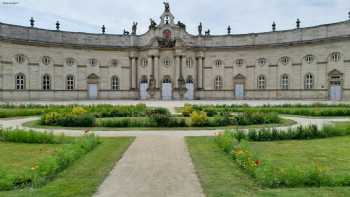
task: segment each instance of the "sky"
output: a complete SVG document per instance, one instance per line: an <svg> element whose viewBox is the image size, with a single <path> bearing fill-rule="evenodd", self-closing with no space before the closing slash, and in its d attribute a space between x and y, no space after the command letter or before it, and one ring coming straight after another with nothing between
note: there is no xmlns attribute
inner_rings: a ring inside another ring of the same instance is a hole
<svg viewBox="0 0 350 197"><path fill-rule="evenodd" d="M180 21L186 24L188 33L197 34L197 26L201 21L203 24L203 30L211 29L211 34L225 34L227 26L231 26L233 34L239 34L271 31L271 25L274 20L276 22L278 30L282 30L295 28L296 19L300 18L303 27L349 20L348 12L350 11L350 0L235 0L168 0L170 4L171 9L176 21ZM66 31L97 33L101 33L101 26L105 25L107 29L107 33L114 34L121 34L124 29L131 31L133 21L138 22L138 35L146 32L149 25L149 19L152 18L157 22L164 9L163 0L0 0L0 22L5 23L28 26L30 17L34 17L36 27L47 29L55 29L55 24L58 19L61 24L61 30Z"/></svg>

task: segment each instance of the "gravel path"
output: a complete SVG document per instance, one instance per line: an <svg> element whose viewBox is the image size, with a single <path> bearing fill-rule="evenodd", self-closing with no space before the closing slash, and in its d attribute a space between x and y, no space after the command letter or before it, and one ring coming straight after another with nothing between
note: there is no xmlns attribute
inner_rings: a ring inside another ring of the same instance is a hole
<svg viewBox="0 0 350 197"><path fill-rule="evenodd" d="M198 179L195 173L193 165L185 144L183 137L168 137L161 136L157 137L138 137L130 147L100 187L94 197L183 197L200 197L204 196Z"/></svg>

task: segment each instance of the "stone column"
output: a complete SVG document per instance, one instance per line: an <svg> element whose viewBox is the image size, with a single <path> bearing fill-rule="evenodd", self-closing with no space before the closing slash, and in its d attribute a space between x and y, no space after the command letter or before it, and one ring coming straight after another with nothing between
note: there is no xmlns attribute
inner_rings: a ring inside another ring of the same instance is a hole
<svg viewBox="0 0 350 197"><path fill-rule="evenodd" d="M178 85L178 80L180 77L180 60L179 56L175 56L174 60L175 58L174 66L175 64L175 79L172 79L172 81L173 81L176 88L180 87Z"/></svg>
<svg viewBox="0 0 350 197"><path fill-rule="evenodd" d="M136 57L135 60L135 77L134 75L135 83L135 88L138 89L139 89L139 83L138 74L139 64L138 66L139 60L138 62L139 58Z"/></svg>
<svg viewBox="0 0 350 197"><path fill-rule="evenodd" d="M133 89L132 88L132 80L133 76L132 78L133 74L133 57L129 57L129 90Z"/></svg>
<svg viewBox="0 0 350 197"><path fill-rule="evenodd" d="M198 89L202 89L203 87L203 61L202 57L197 57L197 85Z"/></svg>
<svg viewBox="0 0 350 197"><path fill-rule="evenodd" d="M159 61L160 57L159 56L155 56L155 60L154 58L155 64L155 77L154 75L156 82L156 88L159 88L160 86L160 80L161 82L160 76L161 78L160 73L160 65L159 63L160 59Z"/></svg>
<svg viewBox="0 0 350 197"><path fill-rule="evenodd" d="M148 59L148 64L147 73L151 76L148 76L148 81L153 73L153 67L152 56L149 56Z"/></svg>
<svg viewBox="0 0 350 197"><path fill-rule="evenodd" d="M131 60L131 87L133 90L136 89L136 83L137 85L136 78L136 73L137 75L136 66L136 57L132 57Z"/></svg>

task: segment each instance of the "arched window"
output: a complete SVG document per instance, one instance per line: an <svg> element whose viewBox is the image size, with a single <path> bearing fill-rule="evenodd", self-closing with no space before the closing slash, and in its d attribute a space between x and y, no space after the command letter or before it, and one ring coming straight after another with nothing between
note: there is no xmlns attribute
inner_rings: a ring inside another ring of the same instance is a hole
<svg viewBox="0 0 350 197"><path fill-rule="evenodd" d="M315 59L313 55L308 55L304 57L305 61L309 64L311 64L314 60Z"/></svg>
<svg viewBox="0 0 350 197"><path fill-rule="evenodd" d="M192 76L188 76L186 80L186 83L189 84L193 84L193 77Z"/></svg>
<svg viewBox="0 0 350 197"><path fill-rule="evenodd" d="M236 62L237 67L238 66L242 66L244 64L244 60L242 59L237 59Z"/></svg>
<svg viewBox="0 0 350 197"><path fill-rule="evenodd" d="M67 66L73 66L75 63L75 59L73 58L67 58L66 61Z"/></svg>
<svg viewBox="0 0 350 197"><path fill-rule="evenodd" d="M280 60L282 64L286 65L290 62L290 58L286 56L285 56L280 59Z"/></svg>
<svg viewBox="0 0 350 197"><path fill-rule="evenodd" d="M307 89L313 89L314 87L314 78L312 74L310 73L309 73L305 75L304 82L304 88Z"/></svg>
<svg viewBox="0 0 350 197"><path fill-rule="evenodd" d="M217 76L215 79L215 89L218 90L222 90L223 88L223 81L221 76Z"/></svg>
<svg viewBox="0 0 350 197"><path fill-rule="evenodd" d="M42 63L45 65L49 65L51 62L51 58L47 56L43 56L45 57L42 57Z"/></svg>
<svg viewBox="0 0 350 197"><path fill-rule="evenodd" d="M341 58L341 54L338 52L333 52L331 55L331 60L334 62L339 62Z"/></svg>
<svg viewBox="0 0 350 197"><path fill-rule="evenodd" d="M47 74L45 74L42 78L42 89L45 90L51 90L51 79L49 75Z"/></svg>
<svg viewBox="0 0 350 197"><path fill-rule="evenodd" d="M171 80L170 76L167 75L166 77L165 75L162 81L162 83L172 83Z"/></svg>
<svg viewBox="0 0 350 197"><path fill-rule="evenodd" d="M74 76L72 75L68 75L66 78L66 90L74 90L75 86Z"/></svg>
<svg viewBox="0 0 350 197"><path fill-rule="evenodd" d="M220 68L223 64L223 61L221 60L216 60L215 63L216 68Z"/></svg>
<svg viewBox="0 0 350 197"><path fill-rule="evenodd" d="M267 61L266 58L259 58L258 61L258 63L260 66L264 66L265 65Z"/></svg>
<svg viewBox="0 0 350 197"><path fill-rule="evenodd" d="M260 89L266 89L266 80L264 75L259 75L261 76L258 76L257 84L257 88Z"/></svg>
<svg viewBox="0 0 350 197"><path fill-rule="evenodd" d="M15 84L16 90L24 90L25 88L25 75L21 73L20 73L16 75L15 78Z"/></svg>
<svg viewBox="0 0 350 197"><path fill-rule="evenodd" d="M147 76L143 75L141 78L141 79L140 83L143 84L147 84L148 82Z"/></svg>
<svg viewBox="0 0 350 197"><path fill-rule="evenodd" d="M283 74L281 77L280 83L281 89L287 90L288 88L289 90L289 76L287 74Z"/></svg>
<svg viewBox="0 0 350 197"><path fill-rule="evenodd" d="M170 30L165 30L164 29L163 34L164 39L169 40L171 39L172 34Z"/></svg>
<svg viewBox="0 0 350 197"><path fill-rule="evenodd" d="M113 76L111 79L111 86L112 90L114 90L115 91L120 89L120 87L119 78L117 76Z"/></svg>

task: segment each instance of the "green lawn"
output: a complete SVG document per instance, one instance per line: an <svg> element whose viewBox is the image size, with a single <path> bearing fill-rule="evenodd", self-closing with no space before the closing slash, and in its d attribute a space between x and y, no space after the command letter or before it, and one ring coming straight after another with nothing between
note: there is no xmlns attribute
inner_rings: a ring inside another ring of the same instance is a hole
<svg viewBox="0 0 350 197"><path fill-rule="evenodd" d="M336 187L330 188L326 187L320 188L305 188L283 189L269 189L260 187L257 183L237 166L235 162L216 145L213 137L191 137L186 139L192 159L200 179L204 191L208 197L225 197L240 196L244 197L249 196L278 197L307 197L311 196L320 197L341 197L350 196L350 188L346 187ZM335 147L333 146L335 142L332 143L333 140L337 141L341 141L345 144L348 140L350 143L350 138L333 138L324 140L330 140L330 142L324 143L320 140L317 141L324 144L325 148L322 148L322 150L326 149L326 145L330 149L342 149L343 145L341 144ZM287 151L278 146L277 142L274 151ZM262 147L254 146L255 150L259 148L262 152L263 145L258 145ZM290 149L299 149L295 143ZM283 158L292 158L285 154ZM300 151L304 148L305 152L306 144L304 147L300 147ZM329 162L333 162L330 160L334 156L330 156ZM308 160L301 157L302 161ZM311 144L308 148L313 148ZM308 140L305 144L308 142L313 142Z"/></svg>
<svg viewBox="0 0 350 197"><path fill-rule="evenodd" d="M240 129L249 128L269 128L285 126L290 126L296 124L296 122L292 120L288 119L282 119L282 122L279 124L269 124L259 125L237 126L215 127L139 127L136 128L132 127L127 128L115 127L94 127L90 128L84 127L69 127L55 126L51 126L41 125L39 120L33 121L28 122L23 124L23 126L31 128L55 129L60 129L81 130L86 130L88 129L94 131L152 131L156 130L154 131L172 130L176 131L181 130L179 131L196 130L218 130L233 129L242 128Z"/></svg>
<svg viewBox="0 0 350 197"><path fill-rule="evenodd" d="M92 151L75 162L60 174L56 178L46 185L40 188L34 188L36 189L29 188L5 192L0 192L0 197L83 197L92 196L97 191L98 187L109 173L114 165L121 157L124 152L132 142L134 138L110 138L106 139L101 139L103 142Z"/></svg>
<svg viewBox="0 0 350 197"><path fill-rule="evenodd" d="M19 175L25 171L32 168L38 161L52 154L58 149L64 145L58 144L34 144L14 143L0 142L0 164L1 168L8 172L12 175Z"/></svg>
<svg viewBox="0 0 350 197"><path fill-rule="evenodd" d="M304 141L306 140L298 141L288 141L266 142L259 142L251 143L252 145L253 151L257 153L258 157L270 162L281 167L293 166L297 166L301 168L305 168L316 163L326 170L328 174L333 177L340 178L343 176L350 176L350 156L349 152L350 148L350 135L345 137L340 137L316 140Z"/></svg>

